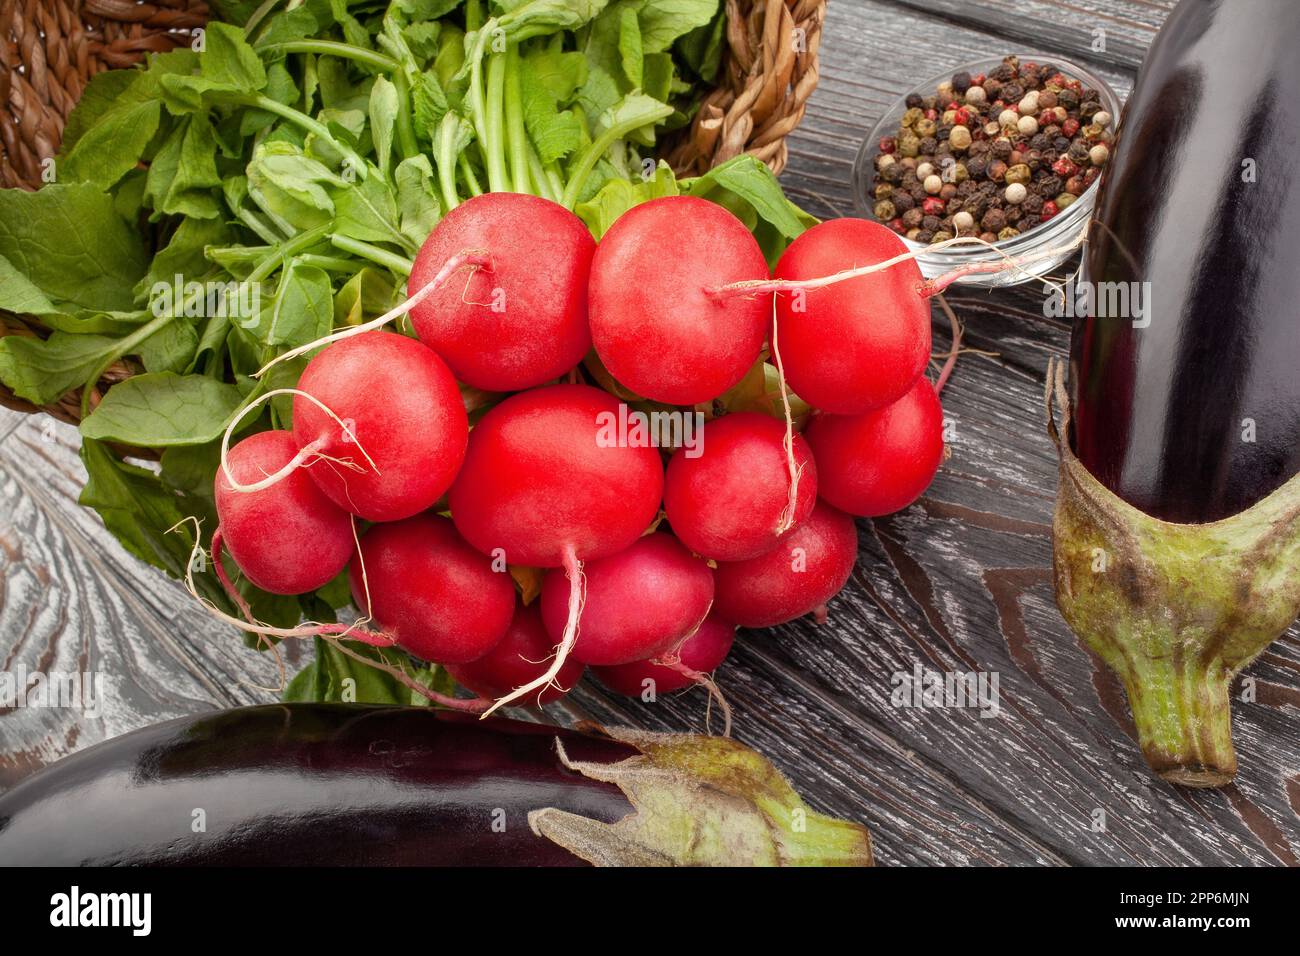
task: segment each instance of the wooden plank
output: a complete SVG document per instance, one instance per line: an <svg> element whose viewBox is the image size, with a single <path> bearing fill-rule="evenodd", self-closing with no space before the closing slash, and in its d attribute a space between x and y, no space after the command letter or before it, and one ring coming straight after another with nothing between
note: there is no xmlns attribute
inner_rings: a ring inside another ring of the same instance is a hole
<svg viewBox="0 0 1300 956"><path fill-rule="evenodd" d="M156 721L209 708L273 700L279 676L271 656L245 649L235 634L207 618L181 586L127 554L103 527L96 514L75 504L85 476L77 454L77 431L50 419L5 414L0 424L0 558L0 672L97 673L106 681L102 705L93 715L74 708L25 707L0 709L0 790L36 768L71 751ZM295 658L288 667L302 666L293 647Z"/></svg>
<svg viewBox="0 0 1300 956"><path fill-rule="evenodd" d="M939 22L935 25L958 25L985 31L1036 49L1047 49L1080 62L1133 72L1138 68L1155 33L1178 0L893 0Z"/></svg>

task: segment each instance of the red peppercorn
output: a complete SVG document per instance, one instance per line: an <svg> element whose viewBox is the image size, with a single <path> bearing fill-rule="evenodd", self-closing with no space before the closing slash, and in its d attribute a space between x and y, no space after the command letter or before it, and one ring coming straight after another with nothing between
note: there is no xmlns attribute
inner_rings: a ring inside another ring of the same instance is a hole
<svg viewBox="0 0 1300 956"><path fill-rule="evenodd" d="M932 108L924 111L924 117L936 122L939 118L939 114L937 110Z"/></svg>
<svg viewBox="0 0 1300 956"><path fill-rule="evenodd" d="M901 235L906 232L906 228L901 217L897 217L889 222L889 226L897 233Z"/></svg>
<svg viewBox="0 0 1300 956"><path fill-rule="evenodd" d="M1091 185L1096 179L1100 173L1100 168L1093 166L1084 171L1084 180L1085 188Z"/></svg>
<svg viewBox="0 0 1300 956"><path fill-rule="evenodd" d="M972 76L971 80L973 85L977 85L982 86L985 82L987 78L985 74L979 73Z"/></svg>
<svg viewBox="0 0 1300 956"><path fill-rule="evenodd" d="M1059 208L1057 204L1054 200L1049 200L1044 202L1041 214L1041 221L1045 223L1059 213Z"/></svg>
<svg viewBox="0 0 1300 956"><path fill-rule="evenodd" d="M1054 109L1044 109L1040 114L1037 119L1040 128L1045 128L1056 123L1056 119Z"/></svg>
<svg viewBox="0 0 1300 956"><path fill-rule="evenodd" d="M1065 156L1061 156L1052 165L1053 171L1059 176L1067 178L1074 175L1077 171L1077 166Z"/></svg>
<svg viewBox="0 0 1300 956"><path fill-rule="evenodd" d="M1020 65L1020 72L1023 74L1028 74L1037 73L1039 69L1039 65L1032 61L1026 61Z"/></svg>
<svg viewBox="0 0 1300 956"><path fill-rule="evenodd" d="M970 111L964 107L958 107L953 112L953 116L952 125L968 126L970 121Z"/></svg>
<svg viewBox="0 0 1300 956"><path fill-rule="evenodd" d="M1068 138L1073 138L1079 131L1080 125L1077 119L1071 117L1064 120L1061 124L1061 133Z"/></svg>
<svg viewBox="0 0 1300 956"><path fill-rule="evenodd" d="M897 144L894 137L886 136L881 138L879 145L880 152L884 154L891 154L895 152Z"/></svg>
<svg viewBox="0 0 1300 956"><path fill-rule="evenodd" d="M943 216L946 204L944 200L936 196L931 196L923 201L922 206L922 210L925 215Z"/></svg>
<svg viewBox="0 0 1300 956"><path fill-rule="evenodd" d="M1058 72L1049 77L1048 84L1053 84L1059 87L1064 87L1068 85L1068 81L1062 73Z"/></svg>

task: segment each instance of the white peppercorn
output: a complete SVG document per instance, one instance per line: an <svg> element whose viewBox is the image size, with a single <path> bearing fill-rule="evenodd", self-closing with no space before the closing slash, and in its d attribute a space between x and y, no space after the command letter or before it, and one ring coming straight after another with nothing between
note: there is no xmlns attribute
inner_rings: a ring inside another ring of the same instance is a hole
<svg viewBox="0 0 1300 956"><path fill-rule="evenodd" d="M1004 192L1004 198L1009 204L1017 205L1025 200L1027 193L1026 187L1021 183L1017 182L1007 186Z"/></svg>

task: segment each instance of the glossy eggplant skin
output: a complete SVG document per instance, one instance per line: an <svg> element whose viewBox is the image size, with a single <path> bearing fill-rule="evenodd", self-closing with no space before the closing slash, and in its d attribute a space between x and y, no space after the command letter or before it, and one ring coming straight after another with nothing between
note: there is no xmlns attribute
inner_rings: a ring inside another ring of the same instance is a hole
<svg viewBox="0 0 1300 956"><path fill-rule="evenodd" d="M610 823L633 811L618 786L591 780L561 765L555 742L561 737L570 759L613 763L636 752L622 744L553 727L506 720L488 720L429 709L298 703L244 708L159 724L99 744L39 771L0 798L0 865L384 865L557 866L586 865L566 850L530 832L528 811L552 806ZM192 832L201 813L207 832Z"/></svg>
<svg viewBox="0 0 1300 956"><path fill-rule="evenodd" d="M1107 488L1145 513L1175 523L1203 523L1239 514L1283 485L1300 470L1300 130L1300 4L1293 0L1185 0L1172 13L1150 50L1131 96L1103 182L1082 276L1088 282L1150 283L1147 327L1124 316L1076 319L1072 347L1073 448L1085 467Z"/></svg>

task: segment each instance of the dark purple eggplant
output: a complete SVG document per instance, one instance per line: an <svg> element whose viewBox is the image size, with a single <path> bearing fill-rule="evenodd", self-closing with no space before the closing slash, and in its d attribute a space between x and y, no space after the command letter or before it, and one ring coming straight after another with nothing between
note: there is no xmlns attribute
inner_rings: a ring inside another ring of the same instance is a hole
<svg viewBox="0 0 1300 956"><path fill-rule="evenodd" d="M39 771L0 798L0 865L379 865L563 866L590 863L862 864L871 862L869 838L863 827L813 814L765 759L733 741L718 738L614 732L618 738L508 720L488 720L422 708L300 703L244 708L159 724L99 744Z"/></svg>
<svg viewBox="0 0 1300 956"><path fill-rule="evenodd" d="M1167 780L1190 786L1222 786L1236 773L1228 689L1234 677L1292 624L1300 610L1300 254L1300 181L1294 157L1300 129L1300 5L1291 0L1184 0L1170 16L1150 49L1123 116L1113 155L1105 173L1080 278L1089 296L1073 329L1069 391L1055 374L1056 403L1064 410L1064 426L1051 425L1061 453L1061 481L1054 524L1054 564L1058 605L1074 630L1119 674L1127 689L1140 744L1149 763Z"/></svg>
<svg viewBox="0 0 1300 956"><path fill-rule="evenodd" d="M1100 317L1095 308L1077 322L1073 339L1074 448L1082 464L1106 487L1143 512L1172 522L1197 523L1228 518L1259 502L1300 472L1300 197L1300 55L1300 3L1290 0L1190 0L1176 7L1151 48L1123 116L1122 130L1101 194L1082 277L1092 283L1149 284L1149 315ZM1252 421L1255 441L1242 440Z"/></svg>

